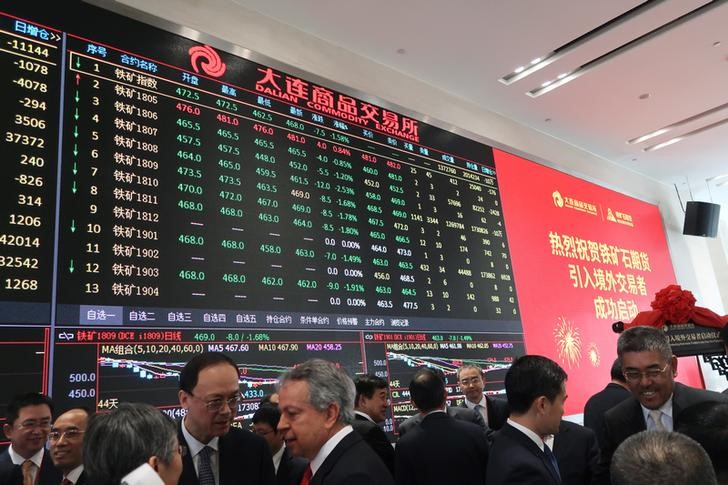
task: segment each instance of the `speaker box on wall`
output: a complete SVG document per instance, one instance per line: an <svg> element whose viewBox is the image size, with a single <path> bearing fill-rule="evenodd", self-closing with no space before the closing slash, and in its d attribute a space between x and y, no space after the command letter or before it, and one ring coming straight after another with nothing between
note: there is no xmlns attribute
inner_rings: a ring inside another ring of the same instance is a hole
<svg viewBox="0 0 728 485"><path fill-rule="evenodd" d="M720 212L720 205L712 203L697 201L688 201L686 209L683 233L685 235L689 235L707 237L716 237L718 229L719 216Z"/></svg>

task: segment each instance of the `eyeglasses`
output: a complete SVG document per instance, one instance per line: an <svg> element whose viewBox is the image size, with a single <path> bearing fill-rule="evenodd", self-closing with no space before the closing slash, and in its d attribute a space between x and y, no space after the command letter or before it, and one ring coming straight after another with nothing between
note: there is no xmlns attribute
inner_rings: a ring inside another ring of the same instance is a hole
<svg viewBox="0 0 728 485"><path fill-rule="evenodd" d="M43 430L51 430L51 424L50 420L34 421L36 420L29 420L21 423L17 426L21 429L33 429L37 428Z"/></svg>
<svg viewBox="0 0 728 485"><path fill-rule="evenodd" d="M69 429L63 432L59 431L51 431L48 435L49 441L56 442L61 440L65 436L67 440L73 440L79 438L84 432L84 430L74 429Z"/></svg>
<svg viewBox="0 0 728 485"><path fill-rule="evenodd" d="M482 380L480 377L474 377L472 378L467 378L460 380L460 384L463 386L467 386L478 383Z"/></svg>
<svg viewBox="0 0 728 485"><path fill-rule="evenodd" d="M271 433L272 433L276 432L273 430L269 430L265 431L258 429L251 425L250 428L251 432L252 432L257 435L261 436L265 436Z"/></svg>
<svg viewBox="0 0 728 485"><path fill-rule="evenodd" d="M627 381L636 382L640 381L644 375L646 377L649 379L655 379L661 376L666 370L669 366L669 362L661 369L649 369L645 371L629 370L622 373Z"/></svg>
<svg viewBox="0 0 728 485"><path fill-rule="evenodd" d="M237 412L237 408L238 404L242 401L242 394L238 392L237 394L227 399L222 399L222 398L205 401L191 393L187 393L191 396L203 402L207 408L209 412L216 413L222 411L226 405L234 412Z"/></svg>

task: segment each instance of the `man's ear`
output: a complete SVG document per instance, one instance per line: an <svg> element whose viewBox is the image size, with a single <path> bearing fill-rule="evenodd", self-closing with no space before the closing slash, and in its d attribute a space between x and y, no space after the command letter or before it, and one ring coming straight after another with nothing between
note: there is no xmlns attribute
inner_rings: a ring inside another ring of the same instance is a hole
<svg viewBox="0 0 728 485"><path fill-rule="evenodd" d="M152 455L147 462L155 471L158 471L159 457Z"/></svg>
<svg viewBox="0 0 728 485"><path fill-rule="evenodd" d="M671 364L673 378L677 376L678 368L678 359L674 354L671 359Z"/></svg>

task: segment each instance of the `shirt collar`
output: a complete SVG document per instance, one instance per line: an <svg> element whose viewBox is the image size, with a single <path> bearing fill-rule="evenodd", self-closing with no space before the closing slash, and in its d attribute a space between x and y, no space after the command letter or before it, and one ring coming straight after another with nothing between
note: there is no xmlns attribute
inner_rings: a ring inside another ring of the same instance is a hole
<svg viewBox="0 0 728 485"><path fill-rule="evenodd" d="M480 405L484 408L487 408L487 401L484 394L483 394L479 403L473 403L466 398L465 397L465 402L466 406L470 409L474 409L476 405Z"/></svg>
<svg viewBox="0 0 728 485"><path fill-rule="evenodd" d="M658 409L660 411L671 419L672 419L673 415L673 405L672 401L674 396L672 394L669 399ZM651 410L645 407L640 403L640 406L642 410L644 420L647 422L648 417Z"/></svg>
<svg viewBox="0 0 728 485"><path fill-rule="evenodd" d="M205 446L208 446L214 450L218 452L218 447L219 437L214 437L206 444L201 442L191 435L187 429L185 424L186 418L183 418L181 426L182 432L185 439L187 443L188 451L189 455L192 457L196 456Z"/></svg>
<svg viewBox="0 0 728 485"><path fill-rule="evenodd" d="M272 457L275 470L276 475L277 474L280 464L282 460L282 457L285 451L285 443L283 443L281 447Z"/></svg>
<svg viewBox="0 0 728 485"><path fill-rule="evenodd" d="M541 439L540 436L530 429L508 418L506 422L519 431L526 435L530 439L538 446L541 451L544 451L544 447L545 445L544 440Z"/></svg>
<svg viewBox="0 0 728 485"><path fill-rule="evenodd" d="M65 478L72 482L73 484L77 483L80 477L84 470L84 468L83 464L81 464L69 472L64 478Z"/></svg>
<svg viewBox="0 0 728 485"><path fill-rule="evenodd" d="M355 414L362 417L371 422L376 424L376 422L367 414L361 411L355 410Z"/></svg>
<svg viewBox="0 0 728 485"><path fill-rule="evenodd" d="M14 451L12 444L11 444L8 450L13 464L17 465L21 465L27 460ZM36 466L40 470L43 458L45 449L42 448L29 458Z"/></svg>
<svg viewBox="0 0 728 485"><path fill-rule="evenodd" d="M321 448L317 454L310 463L310 466L313 476L323 463L328 456L334 449L349 433L353 432L353 427L350 425L346 425L329 439Z"/></svg>

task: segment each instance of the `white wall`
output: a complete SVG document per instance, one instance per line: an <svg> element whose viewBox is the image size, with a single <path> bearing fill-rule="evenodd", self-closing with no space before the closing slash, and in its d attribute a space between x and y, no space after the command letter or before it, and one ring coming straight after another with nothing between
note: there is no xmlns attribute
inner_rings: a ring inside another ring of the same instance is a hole
<svg viewBox="0 0 728 485"><path fill-rule="evenodd" d="M453 126L478 134L489 140L491 144L607 187L658 205L663 216L669 246L678 282L685 288L693 291L699 304L722 314L728 306L728 274L727 251L728 230L723 223L718 239L706 239L681 235L683 216L674 188L637 174L568 144L473 105L431 86L254 12L224 0L118 0L123 3L148 13L217 37L303 70L439 120L442 128Z"/></svg>

